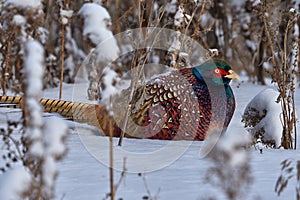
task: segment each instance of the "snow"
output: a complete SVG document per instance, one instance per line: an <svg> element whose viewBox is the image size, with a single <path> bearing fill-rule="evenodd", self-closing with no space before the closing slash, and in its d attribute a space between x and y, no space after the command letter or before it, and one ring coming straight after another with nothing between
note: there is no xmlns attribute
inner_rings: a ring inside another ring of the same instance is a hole
<svg viewBox="0 0 300 200"><path fill-rule="evenodd" d="M147 187L152 195L162 200L171 199L202 199L209 196L212 196L218 199L226 199L222 192L211 186L205 181L204 177L212 165L208 159L199 159L199 153L204 142L191 142L185 149L181 148L188 143L181 141L173 141L174 149L182 149L181 155L171 163L163 165L161 168L148 173L141 172L141 176L137 173L126 173L124 178L116 194L116 199L141 199L146 196L149 196L144 182L143 177L146 179ZM103 160L99 160L92 150L102 151L102 156L107 156L109 151L100 144L108 144L108 138L99 136L99 132L90 126L68 122L72 132L67 139L68 151L66 158L56 165L58 175L55 199L74 200L90 199L91 200L104 199L109 192L109 169ZM270 199L279 200L286 200L295 199L295 187L296 183L295 179L291 179L288 186L284 192L278 197L274 190L275 184L278 177L281 173L281 162L286 159L300 160L299 143L298 144L298 150L269 149L264 148L262 154L257 150L251 148L233 155L230 163L234 166L242 164L245 160L245 152L250 154L247 160L251 167L251 176L253 176L253 183L243 200L259 199L266 200ZM263 90L267 89L272 85L264 86L254 85L245 81L239 82L233 82L232 87L234 91L237 103L237 107L235 113L226 133L228 141L224 140L222 146L232 152L235 141L244 141L242 137L246 137L247 133L241 120L244 111L251 99L252 99ZM151 153L155 155L160 150L165 148L169 143L168 141L133 139L124 139L122 148L117 146L118 139L114 138L114 145L115 149L126 151L133 153L140 154ZM137 167L149 167L161 164L164 160L172 158L174 152L170 151L169 153L159 155L159 158L154 156L152 160L146 159L135 163ZM74 85L68 84L63 84L63 99L72 100ZM58 88L45 91L42 95L52 98L56 98L58 93ZM16 115L18 111L13 109L1 109L0 111L7 113L9 118ZM300 89L296 88L296 105L300 107ZM121 174L120 170L115 170L115 183L117 182ZM53 118L53 114L44 114L46 121ZM88 102L85 95L80 95L80 100ZM0 115L1 123L6 119L5 115ZM3 177L7 174L0 174L0 182L3 183ZM123 159L116 160L120 165L123 164ZM127 167L129 172L131 169L128 163ZM2 183L0 189L3 196ZM298 117L300 114L300 110L297 110ZM52 125L58 129L59 125ZM18 183L14 182L13 187ZM232 144L227 147L227 143ZM300 126L298 122L298 131ZM298 134L298 142L300 138ZM231 140L235 138L238 140Z"/></svg>
<svg viewBox="0 0 300 200"><path fill-rule="evenodd" d="M296 13L296 12L295 8L290 8L289 12L292 13Z"/></svg>
<svg viewBox="0 0 300 200"><path fill-rule="evenodd" d="M29 122L29 126L26 130L25 137L26 138L33 142L31 147L29 150L30 154L36 156L40 157L43 153L41 137L42 137L41 128L43 125L42 112L42 108L39 103L39 99L42 91L43 86L42 81L44 69L43 63L44 59L44 50L41 44L35 40L31 40L26 43L26 55L24 63L25 67L26 83L26 94L27 98L26 99L25 104L29 112L29 115L27 119Z"/></svg>
<svg viewBox="0 0 300 200"><path fill-rule="evenodd" d="M5 6L13 4L11 5L14 5L15 7L24 8L31 7L36 8L41 6L42 4L41 5L41 0L6 0L5 5Z"/></svg>
<svg viewBox="0 0 300 200"><path fill-rule="evenodd" d="M54 180L57 173L56 169L56 165L55 161L53 157L47 157L44 162L43 169L43 180L45 185L48 190L48 187L51 191L51 189L54 185Z"/></svg>
<svg viewBox="0 0 300 200"><path fill-rule="evenodd" d="M84 75L86 71L84 70L89 71L89 75L88 75L90 83L89 92L89 96L94 99L98 98L98 94L99 88L97 80L97 76L104 75L103 80L101 80L105 85L104 91L102 91L101 96L103 102L110 107L108 103L111 95L118 92L113 84L113 80L117 80L117 75L112 69L108 69L111 67L111 63L119 57L119 53L120 51L116 40L112 32L108 28L111 22L110 16L106 9L100 5L95 3L85 3L78 12L84 19L84 26L83 35L89 38L91 42L98 46L94 49L92 49L84 62L81 73ZM89 68L88 70L85 68Z"/></svg>
<svg viewBox="0 0 300 200"><path fill-rule="evenodd" d="M62 20L62 24L66 25L67 24L69 23L69 19L73 16L73 12L75 11L71 10L68 10L60 9L60 14L62 19L60 20Z"/></svg>
<svg viewBox="0 0 300 200"><path fill-rule="evenodd" d="M22 199L22 193L26 191L27 190L31 183L31 178L28 172L23 168L19 166L14 169L12 169L5 173L1 175L0 176L0 199L3 200L17 200Z"/></svg>
<svg viewBox="0 0 300 200"><path fill-rule="evenodd" d="M47 42L49 37L47 36L49 36L49 32L46 28L42 27L38 27L39 39L39 40L43 45L47 43L45 42Z"/></svg>
<svg viewBox="0 0 300 200"><path fill-rule="evenodd" d="M75 11L71 10L68 10L60 9L60 15L67 18L71 18L73 16L73 12Z"/></svg>
<svg viewBox="0 0 300 200"><path fill-rule="evenodd" d="M85 3L81 8L78 13L79 15L83 17L84 21L84 26L83 35L88 38L96 45L108 38L112 37L113 36L110 30L106 29L111 23L111 18L108 12L105 8L98 4L94 3Z"/></svg>
<svg viewBox="0 0 300 200"><path fill-rule="evenodd" d="M29 76L28 82L27 95L32 96L36 95L36 93L39 93L42 89L43 87L41 79L43 78L44 68L43 64L44 60L44 50L42 46L39 42L32 40L26 44L26 50L27 54L25 62L25 68L27 76L28 78Z"/></svg>
<svg viewBox="0 0 300 200"><path fill-rule="evenodd" d="M108 67L105 67L103 71L104 76L103 76L102 80L105 85L105 86L101 93L101 101L106 105L110 105L110 100L113 95L115 95L119 94L120 90L117 87L117 85L113 85L113 83L117 83L121 80L120 79L117 73L113 70Z"/></svg>
<svg viewBox="0 0 300 200"><path fill-rule="evenodd" d="M253 7L257 6L257 5L261 4L261 1L259 0L251 0Z"/></svg>
<svg viewBox="0 0 300 200"><path fill-rule="evenodd" d="M209 49L210 54L213 55L218 56L219 54L219 50L214 48L215 49Z"/></svg>
<svg viewBox="0 0 300 200"><path fill-rule="evenodd" d="M55 157L55 156L59 156L63 154L66 150L66 147L63 141L63 138L66 137L67 126L65 122L61 119L56 117L52 117L54 118L51 118L45 122L45 131L44 136L45 144L44 144L46 148L46 153Z"/></svg>
<svg viewBox="0 0 300 200"><path fill-rule="evenodd" d="M174 25L178 27L181 27L184 20L184 8L181 6L179 6L177 11L174 17Z"/></svg>
<svg viewBox="0 0 300 200"><path fill-rule="evenodd" d="M259 116L264 116L264 109L266 112L266 116L257 124L253 127L249 128L249 132L253 134L263 128L265 132L263 136L264 140L274 140L278 148L281 144L281 138L283 127L282 129L281 118L281 114L282 112L280 103L276 102L280 93L276 91L272 88L268 88L262 91L253 98L247 106L245 110L245 113L249 112L249 115L255 115L251 109L254 109L259 112Z"/></svg>
<svg viewBox="0 0 300 200"><path fill-rule="evenodd" d="M66 138L67 128L68 128L66 124L62 119L56 117L52 117L54 118L51 118L45 122L43 141L44 142L43 147L40 147L45 150L44 154L43 173L43 179L48 190L49 192L54 187L56 175L57 175L57 163L56 159L61 157L66 151L66 147L64 143L64 138Z"/></svg>
<svg viewBox="0 0 300 200"><path fill-rule="evenodd" d="M17 14L18 15L14 15L13 19L13 23L20 26L24 26L26 23L26 18L21 15Z"/></svg>
<svg viewBox="0 0 300 200"><path fill-rule="evenodd" d="M64 199L76 200L87 199L95 200L104 198L109 191L109 174L107 165L97 159L95 155L91 153L90 146L101 151L99 140L108 143L108 138L95 136L94 130L84 127L78 126L70 136L68 140L69 151L66 159L59 165L60 171L57 188L57 200L64 195ZM219 199L226 199L219 191L206 184L203 178L210 165L208 160L199 158L198 154L202 144L201 142L193 142L185 150L180 157L172 163L150 173L145 173L146 181L151 194L154 195L159 191L156 199L200 199L203 197L211 195ZM280 162L288 158L300 159L299 150L295 151L264 149L263 154L253 149L249 150L250 156L247 161L250 162L252 174L254 181L247 197L242 199L269 199L280 200L284 199L288 200L294 198L295 192L293 185L295 181L291 180L290 185L279 197L275 194L274 189L276 180L280 174ZM237 108L232 121L228 129L227 134L235 133L231 136L234 137L240 134L244 137L247 133L243 126L241 120L244 110L251 98L252 98L267 87L255 85L247 83L241 83L233 82L233 88L237 101ZM125 199L142 199L143 196L148 196L142 177L135 173L127 173L123 182L117 192L116 199L120 198ZM167 141L145 140L125 139L123 145L124 150L135 152L153 152L164 147L168 143ZM233 160L232 164L238 164L245 159L244 154L237 154ZM142 166L150 166L156 164L147 160L135 164ZM120 175L120 170L115 170L115 181L117 181ZM174 142L175 147L181 148L183 143L181 142ZM114 139L114 145L117 149L117 139ZM300 100L298 95L297 105L300 105ZM72 88L72 86L66 86L65 90L69 91L67 87ZM298 88L296 94L299 94L300 90ZM171 153L164 157L170 157ZM80 133L79 137L76 133ZM122 159L118 161L122 163Z"/></svg>
<svg viewBox="0 0 300 200"><path fill-rule="evenodd" d="M101 62L107 62L107 64L115 60L119 57L119 53L120 53L118 45L116 40L113 36L111 32L107 32L107 31L102 33L101 37L97 38L102 41L103 40L99 38L108 38L99 44L96 48L95 51L97 54L96 62L98 63ZM109 34L106 36L104 36L104 34Z"/></svg>

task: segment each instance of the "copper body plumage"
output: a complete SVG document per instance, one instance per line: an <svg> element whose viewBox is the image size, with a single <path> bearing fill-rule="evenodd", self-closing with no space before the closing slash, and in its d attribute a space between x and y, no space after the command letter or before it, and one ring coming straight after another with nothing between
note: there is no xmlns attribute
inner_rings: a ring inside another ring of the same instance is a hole
<svg viewBox="0 0 300 200"><path fill-rule="evenodd" d="M235 108L235 98L229 84L232 78L239 78L227 63L219 60L209 61L199 66L191 68L187 68L170 72L169 74L160 76L147 82L145 86L135 92L135 99L131 100L132 107L130 112L129 121L126 127L126 137L155 139L168 140L204 140L208 133L208 130L212 127L221 127L221 131L225 131L229 124L233 115ZM99 127L102 131L104 135L109 135L110 130L108 125L111 120L113 127L113 135L118 138L121 134L122 120L125 112L120 111L127 105L115 103L115 115L111 116L104 105L100 105L80 103L75 103L67 101L47 99L42 98L40 102L44 107L44 112L57 112L65 118ZM12 107L16 108L21 107L22 97L0 96L0 103L2 107ZM211 95L213 91L214 95Z"/></svg>

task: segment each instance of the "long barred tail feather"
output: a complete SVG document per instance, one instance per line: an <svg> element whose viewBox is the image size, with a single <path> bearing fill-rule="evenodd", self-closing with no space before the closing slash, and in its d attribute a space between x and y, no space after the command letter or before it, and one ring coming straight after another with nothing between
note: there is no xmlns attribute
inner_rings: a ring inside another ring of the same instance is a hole
<svg viewBox="0 0 300 200"><path fill-rule="evenodd" d="M8 96L0 96L0 107L5 108L21 108L21 103L22 97Z"/></svg>
<svg viewBox="0 0 300 200"><path fill-rule="evenodd" d="M66 119L71 120L82 123L85 123L101 128L106 136L108 132L109 133L107 125L110 120L114 120L109 115L105 107L106 106L101 105L81 103L59 100L55 100L51 99L41 98L40 102L43 107L45 112L54 113L54 112L59 114ZM19 96L0 96L0 107L5 108L22 108L22 104L23 98ZM119 131L114 132L114 136L119 136Z"/></svg>

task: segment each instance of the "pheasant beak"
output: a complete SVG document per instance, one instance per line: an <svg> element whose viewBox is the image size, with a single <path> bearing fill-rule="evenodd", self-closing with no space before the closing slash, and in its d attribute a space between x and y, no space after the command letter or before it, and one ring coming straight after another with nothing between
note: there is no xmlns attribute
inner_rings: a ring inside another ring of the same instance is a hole
<svg viewBox="0 0 300 200"><path fill-rule="evenodd" d="M233 70L229 70L229 74L224 77L230 79L234 79L234 78L238 80L240 80L240 76L239 78L238 74L236 74Z"/></svg>

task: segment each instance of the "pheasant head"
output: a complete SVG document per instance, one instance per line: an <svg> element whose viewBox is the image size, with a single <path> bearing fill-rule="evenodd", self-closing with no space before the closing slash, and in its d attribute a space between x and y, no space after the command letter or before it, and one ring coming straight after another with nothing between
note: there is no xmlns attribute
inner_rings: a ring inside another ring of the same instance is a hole
<svg viewBox="0 0 300 200"><path fill-rule="evenodd" d="M238 75L231 69L230 65L225 62L226 61L219 60L215 60L213 61L209 61L199 66L193 68L193 73L199 80L200 81L208 83L212 83L216 85L227 85L229 84L231 80L235 78L239 80L240 79Z"/></svg>

